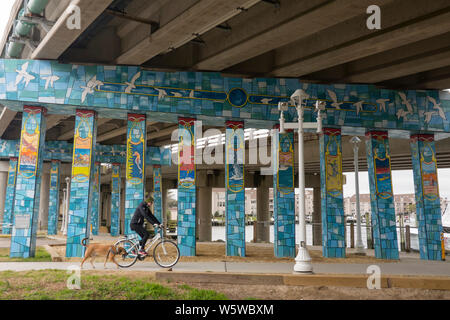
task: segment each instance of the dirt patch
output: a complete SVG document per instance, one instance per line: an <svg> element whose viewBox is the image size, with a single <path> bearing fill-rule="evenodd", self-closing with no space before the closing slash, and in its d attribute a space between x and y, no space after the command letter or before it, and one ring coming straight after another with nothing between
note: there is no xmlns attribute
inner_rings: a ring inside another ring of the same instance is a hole
<svg viewBox="0 0 450 320"><path fill-rule="evenodd" d="M262 244L246 243L246 257L233 257L225 255L225 243L202 243L198 242L196 246L196 257L181 257L180 262L218 262L222 261L233 262L279 262L292 263L294 258L275 258L274 253L273 244ZM345 259L331 258L323 258L321 250L309 250L310 255L313 263L373 263L371 262L384 263L389 262L394 263L398 261L394 260L389 260L377 259L371 256L361 256L354 254L347 254ZM65 257L65 245L60 246L53 246L61 257ZM64 258L64 261L81 261L81 258ZM94 243L112 243L105 241L97 241ZM101 257L96 261L103 261Z"/></svg>

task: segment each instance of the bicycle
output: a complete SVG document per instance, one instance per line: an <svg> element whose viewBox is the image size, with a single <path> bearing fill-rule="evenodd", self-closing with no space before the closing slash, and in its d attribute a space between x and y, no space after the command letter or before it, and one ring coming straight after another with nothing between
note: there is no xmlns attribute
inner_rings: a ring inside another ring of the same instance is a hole
<svg viewBox="0 0 450 320"><path fill-rule="evenodd" d="M147 243L144 249L148 253L153 246L153 257L155 261L160 267L167 268L173 267L178 261L180 257L180 252L177 244L170 240L163 238L163 228L159 227L155 231L155 236L149 241ZM138 236L135 235L130 236L124 236L114 244L115 248L122 247L125 249L126 253L121 255L121 257L116 260L120 267L127 268L135 264L137 260L143 261L148 256L142 256L138 254L140 245Z"/></svg>

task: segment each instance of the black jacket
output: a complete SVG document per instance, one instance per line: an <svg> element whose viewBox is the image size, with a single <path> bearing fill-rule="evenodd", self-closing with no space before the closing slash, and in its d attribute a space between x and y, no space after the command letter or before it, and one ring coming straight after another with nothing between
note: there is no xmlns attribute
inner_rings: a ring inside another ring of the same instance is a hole
<svg viewBox="0 0 450 320"><path fill-rule="evenodd" d="M136 224L143 225L144 221L144 218L149 221L152 225L155 224L160 224L160 223L157 218L153 215L146 202L142 201L139 205L135 211L131 220L130 224Z"/></svg>

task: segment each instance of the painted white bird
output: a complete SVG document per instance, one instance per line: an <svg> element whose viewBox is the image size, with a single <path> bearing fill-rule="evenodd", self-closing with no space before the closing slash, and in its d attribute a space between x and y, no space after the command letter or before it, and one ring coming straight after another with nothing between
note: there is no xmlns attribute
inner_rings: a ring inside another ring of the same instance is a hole
<svg viewBox="0 0 450 320"><path fill-rule="evenodd" d="M132 77L131 82L126 82L124 83L128 85L126 89L125 88L125 93L131 93L131 90L136 88L135 83L137 79L141 76L141 72L138 72Z"/></svg>
<svg viewBox="0 0 450 320"><path fill-rule="evenodd" d="M27 87L30 81L34 79L35 79L35 77L27 72L27 67L28 69L29 62L27 62L23 64L20 70L15 69L18 74L16 77L15 85L17 86L17 85L23 81L24 83L25 81L25 87Z"/></svg>
<svg viewBox="0 0 450 320"><path fill-rule="evenodd" d="M359 112L363 110L363 105L364 101L360 101L358 102L353 104L356 108L356 112L358 116L359 114Z"/></svg>
<svg viewBox="0 0 450 320"><path fill-rule="evenodd" d="M262 100L261 98L261 103L264 104L269 104L273 99L272 98L268 99L270 98L263 98Z"/></svg>
<svg viewBox="0 0 450 320"><path fill-rule="evenodd" d="M193 90L192 89L189 95L189 98L194 98L194 95L195 91Z"/></svg>
<svg viewBox="0 0 450 320"><path fill-rule="evenodd" d="M396 114L398 118L399 119L403 117L405 121L406 119L407 121L407 116L411 114L409 111L405 111L404 109L399 109Z"/></svg>
<svg viewBox="0 0 450 320"><path fill-rule="evenodd" d="M0 151L0 152L4 152L4 150L5 150L7 145L7 141L3 141Z"/></svg>
<svg viewBox="0 0 450 320"><path fill-rule="evenodd" d="M158 101L162 99L167 96L167 92L166 91L162 89L154 88L154 89L158 91Z"/></svg>
<svg viewBox="0 0 450 320"><path fill-rule="evenodd" d="M184 96L179 92L173 92L173 96L179 98Z"/></svg>
<svg viewBox="0 0 450 320"><path fill-rule="evenodd" d="M446 120L446 116L442 108L440 103L438 104L436 100L433 98L429 96L427 96L428 100L432 103L433 103L433 109L435 109L437 110L440 117L444 120Z"/></svg>
<svg viewBox="0 0 450 320"><path fill-rule="evenodd" d="M405 105L407 109L407 111L411 114L415 113L414 112L413 108L409 99L407 99L406 94L402 92L398 92L398 93L402 100L401 104Z"/></svg>
<svg viewBox="0 0 450 320"><path fill-rule="evenodd" d="M381 111L385 112L386 110L386 103L391 100L389 99L379 99L375 101L379 104L379 111Z"/></svg>
<svg viewBox="0 0 450 320"><path fill-rule="evenodd" d="M94 88L97 87L97 89L100 89L100 86L104 84L102 81L98 80L97 79L95 75L94 77L89 80L86 86L80 86L80 88L84 89L82 93L81 103L82 102L84 102L86 98L87 94L93 94L94 92Z"/></svg>
<svg viewBox="0 0 450 320"><path fill-rule="evenodd" d="M52 76L42 77L42 79L46 80L45 86L45 90L47 90L50 84L51 89L52 88L54 87L54 82L60 79L59 77L54 75L55 76Z"/></svg>
<svg viewBox="0 0 450 320"><path fill-rule="evenodd" d="M429 112L424 112L425 117L426 115L425 120L425 122L428 123L431 121L432 116L436 114L436 112L432 111L427 111Z"/></svg>
<svg viewBox="0 0 450 320"><path fill-rule="evenodd" d="M337 97L336 93L328 89L327 90L328 94L332 100L334 102L330 105L332 106L339 110L341 109L340 106L341 104L342 106L343 102L338 103L340 102L337 101Z"/></svg>

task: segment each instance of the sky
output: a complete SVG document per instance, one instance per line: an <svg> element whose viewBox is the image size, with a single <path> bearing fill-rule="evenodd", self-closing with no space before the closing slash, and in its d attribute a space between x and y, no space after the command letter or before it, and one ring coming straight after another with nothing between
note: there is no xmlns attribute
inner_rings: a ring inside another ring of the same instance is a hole
<svg viewBox="0 0 450 320"><path fill-rule="evenodd" d="M15 1L16 0L0 0L0 38L3 36L4 30L9 19L12 7Z"/></svg>

